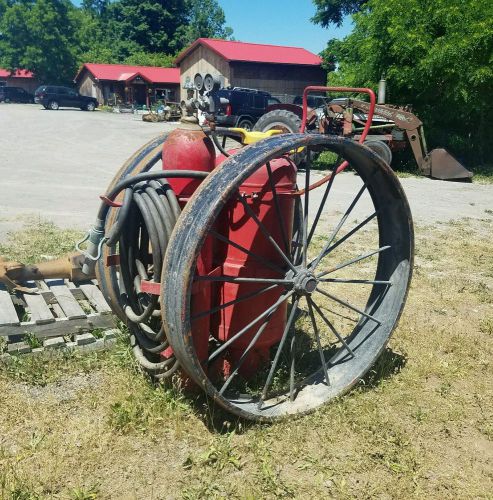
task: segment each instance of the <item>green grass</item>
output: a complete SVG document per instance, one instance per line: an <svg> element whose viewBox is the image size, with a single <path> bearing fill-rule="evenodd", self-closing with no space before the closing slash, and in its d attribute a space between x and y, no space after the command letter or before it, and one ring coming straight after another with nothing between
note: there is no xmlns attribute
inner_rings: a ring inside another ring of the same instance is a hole
<svg viewBox="0 0 493 500"><path fill-rule="evenodd" d="M59 228L54 224L41 219L36 219L29 222L24 226L23 230L9 233L5 243L0 243L0 255L8 260L17 261L28 264L34 263L51 258L59 257L69 252L75 251L75 243L82 238L82 232L68 229L63 230Z"/></svg>
<svg viewBox="0 0 493 500"><path fill-rule="evenodd" d="M407 155L397 155L397 157L392 163L392 167L394 171L399 178L407 178L420 177L422 176L414 160L407 158ZM485 164L467 168L473 172L473 183L484 184L489 184L493 183L493 164ZM313 163L313 168L320 170L332 170L336 164L341 164L336 154L328 151L325 151L316 157Z"/></svg>
<svg viewBox="0 0 493 500"><path fill-rule="evenodd" d="M202 392L180 392L176 384L154 385L136 366L124 330L112 351L82 355L75 353L53 353L41 357L21 356L0 367L0 418L3 426L0 442L0 498L12 499L71 498L77 499L138 498L249 498L491 498L493 491L493 265L492 220L418 227L413 284L403 316L386 351L355 390L307 416L271 425L260 425L239 421L208 404Z"/></svg>

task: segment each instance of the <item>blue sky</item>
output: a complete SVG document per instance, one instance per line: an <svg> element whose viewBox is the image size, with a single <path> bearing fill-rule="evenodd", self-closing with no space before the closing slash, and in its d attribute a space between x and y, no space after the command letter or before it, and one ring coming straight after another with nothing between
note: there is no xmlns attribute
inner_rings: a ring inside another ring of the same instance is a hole
<svg viewBox="0 0 493 500"><path fill-rule="evenodd" d="M226 24L234 30L234 36L236 40L247 42L294 46L303 47L317 54L325 48L327 41L331 38L342 38L351 31L351 21L348 17L341 28L334 28L324 29L310 21L315 12L315 7L311 0L246 0L218 0L226 15Z"/></svg>

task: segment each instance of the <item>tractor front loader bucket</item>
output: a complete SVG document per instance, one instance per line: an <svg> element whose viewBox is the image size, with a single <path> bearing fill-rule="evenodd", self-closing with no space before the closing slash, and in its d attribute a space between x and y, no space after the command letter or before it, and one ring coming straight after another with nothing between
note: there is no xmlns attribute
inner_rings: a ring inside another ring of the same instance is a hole
<svg viewBox="0 0 493 500"><path fill-rule="evenodd" d="M447 180L469 181L472 178L473 174L468 170L457 160L443 148L438 148L433 150L424 157L421 167L423 174L436 179Z"/></svg>

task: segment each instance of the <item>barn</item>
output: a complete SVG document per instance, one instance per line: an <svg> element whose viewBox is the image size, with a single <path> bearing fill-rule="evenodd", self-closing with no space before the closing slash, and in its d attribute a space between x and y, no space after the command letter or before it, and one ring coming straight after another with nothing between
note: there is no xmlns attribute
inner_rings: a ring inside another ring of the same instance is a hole
<svg viewBox="0 0 493 500"><path fill-rule="evenodd" d="M180 69L181 99L186 98L186 87L191 84L196 73L208 73L223 77L224 86L252 88L269 92L287 103L293 96L300 95L305 87L309 85L326 85L327 79L327 73L322 67L322 61L320 57L303 48L249 43L203 38L199 38L179 55L175 62Z"/></svg>
<svg viewBox="0 0 493 500"><path fill-rule="evenodd" d="M176 101L179 96L180 77L178 68L170 68L108 64L86 63L81 67L74 80L80 93L97 98L100 104L129 104L148 105L159 100Z"/></svg>
<svg viewBox="0 0 493 500"><path fill-rule="evenodd" d="M23 69L12 72L11 71L0 68L0 86L18 87L22 88L28 92L33 93L35 89L39 86L39 82L34 76L32 72Z"/></svg>

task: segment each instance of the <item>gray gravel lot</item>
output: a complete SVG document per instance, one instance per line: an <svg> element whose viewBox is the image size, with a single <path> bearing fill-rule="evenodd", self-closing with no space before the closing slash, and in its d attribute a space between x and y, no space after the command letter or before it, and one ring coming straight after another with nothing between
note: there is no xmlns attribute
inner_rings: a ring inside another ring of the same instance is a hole
<svg viewBox="0 0 493 500"><path fill-rule="evenodd" d="M18 227L29 217L38 216L65 227L86 228L92 223L99 203L99 197L123 162L139 147L166 129L177 125L148 123L142 121L141 116L130 114L117 114L98 111L86 112L75 109L45 110L39 105L0 104L0 239L4 236L6 230Z"/></svg>
<svg viewBox="0 0 493 500"><path fill-rule="evenodd" d="M47 111L36 105L0 104L0 240L4 239L7 231L21 227L25 221L35 217L51 220L60 226L87 229L92 222L99 202L98 195L102 193L121 164L140 146L164 130L174 128L175 124L156 124L143 122L140 116L64 109L57 111ZM467 217L479 219L492 216L493 206L493 185L467 184L435 181L423 178L403 178L402 182L410 203L415 221L422 224L427 224ZM354 193L357 186L355 176L349 173L340 176L334 198L344 211L349 193ZM357 211L354 216L359 217L365 210L364 203L360 215Z"/></svg>

